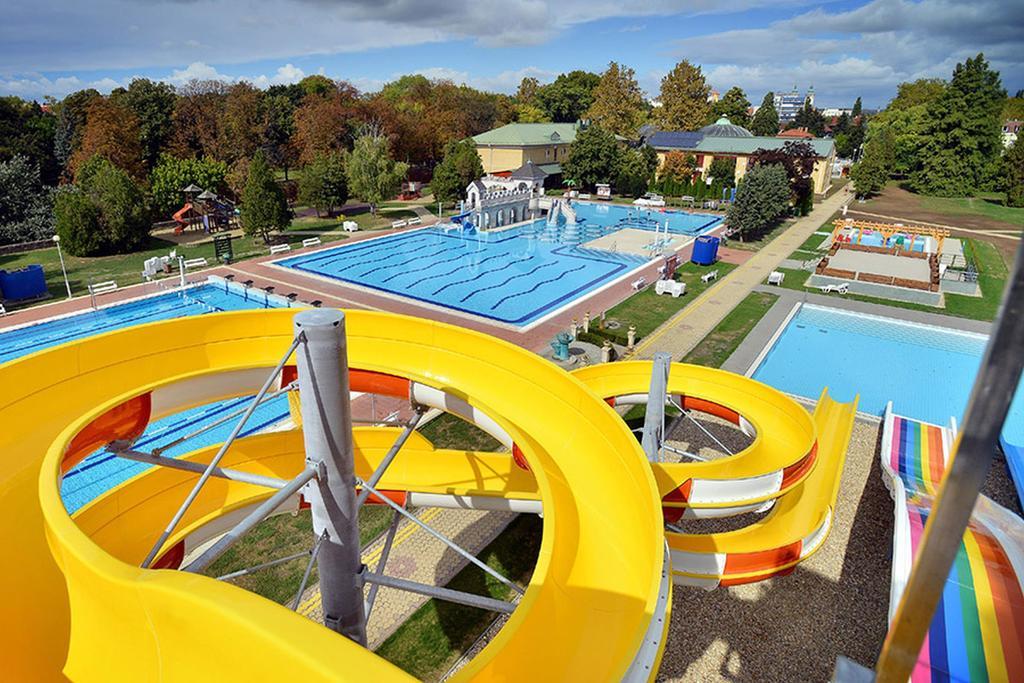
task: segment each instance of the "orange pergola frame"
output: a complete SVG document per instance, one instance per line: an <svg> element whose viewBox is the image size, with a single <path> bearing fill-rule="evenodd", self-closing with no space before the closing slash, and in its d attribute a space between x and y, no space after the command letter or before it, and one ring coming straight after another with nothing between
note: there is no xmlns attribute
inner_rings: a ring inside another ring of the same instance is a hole
<svg viewBox="0 0 1024 683"><path fill-rule="evenodd" d="M883 223L850 219L837 219L834 223L834 227L832 235L833 243L837 243L837 239L841 230L849 228L858 230L856 243L859 244L861 235L865 229L881 232L886 243L894 234L899 233L909 234L911 238L910 243L906 248L912 250L914 242L917 236L934 238L937 242L937 254L942 255L945 237L949 237L950 232L946 229L923 226Z"/></svg>

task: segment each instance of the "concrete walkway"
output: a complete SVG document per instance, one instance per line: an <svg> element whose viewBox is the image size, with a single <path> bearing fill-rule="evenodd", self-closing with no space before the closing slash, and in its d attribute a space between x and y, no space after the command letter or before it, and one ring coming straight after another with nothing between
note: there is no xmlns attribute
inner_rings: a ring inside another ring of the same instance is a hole
<svg viewBox="0 0 1024 683"><path fill-rule="evenodd" d="M764 282L773 270L820 227L822 223L851 199L850 192L843 190L818 204L809 215L799 219L781 234L758 251L754 256L734 270L717 285L707 290L652 334L642 340L628 358L637 359L651 359L655 352L669 352L675 360L681 359L698 344L756 287Z"/></svg>

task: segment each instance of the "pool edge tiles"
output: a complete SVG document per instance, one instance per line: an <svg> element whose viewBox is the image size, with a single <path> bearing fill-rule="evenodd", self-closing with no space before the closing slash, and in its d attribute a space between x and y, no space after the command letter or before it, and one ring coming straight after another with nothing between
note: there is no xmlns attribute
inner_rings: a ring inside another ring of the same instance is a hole
<svg viewBox="0 0 1024 683"><path fill-rule="evenodd" d="M553 247L543 239L536 242L546 244L544 258L563 259L564 263L586 261L608 266L606 272L595 274L584 281L574 283L526 311L501 315L482 310L482 306L469 306L439 297L415 293L399 287L387 286L323 267L308 267L310 260L320 260L362 248L380 248L381 242L398 239L433 238L467 239L460 235L453 235L434 226L425 226L411 230L366 238L354 243L328 246L305 254L282 257L268 262L269 266L326 283L337 284L433 310L475 320L519 332L526 332L563 312L568 307L601 293L650 266L660 255L652 254L650 258L591 249L575 244L557 244ZM477 234L485 237L481 240L474 236L476 244L496 244L507 241L537 239L518 232L543 221L528 221ZM561 273L553 280L524 283L533 286L530 290L503 292L507 296L495 304L492 310L506 299L529 294L543 285L553 283L568 273ZM684 241L674 251L690 246L697 236L684 235ZM470 293L462 301L483 291L494 289L496 285L487 285ZM488 240L486 236L512 232L517 231L501 240ZM446 259L422 269L426 271L442 263L457 259ZM713 228L704 229L704 234Z"/></svg>

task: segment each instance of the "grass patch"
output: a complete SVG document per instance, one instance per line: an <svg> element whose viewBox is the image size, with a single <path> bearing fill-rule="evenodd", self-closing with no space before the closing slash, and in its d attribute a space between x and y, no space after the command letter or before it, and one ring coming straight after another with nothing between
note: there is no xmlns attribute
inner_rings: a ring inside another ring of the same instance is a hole
<svg viewBox="0 0 1024 683"><path fill-rule="evenodd" d="M310 510L304 510L294 514L277 515L261 522L205 570L204 575L215 577L277 558L291 555L310 549L314 541ZM308 562L306 556L276 566L260 570L252 574L229 580L233 584L284 605L293 600ZM360 542L364 545L382 534L391 522L391 510L382 506L364 506L359 513ZM316 585L317 571L314 566L308 585Z"/></svg>
<svg viewBox="0 0 1024 683"><path fill-rule="evenodd" d="M691 351L682 360L682 362L718 368L732 355L743 340L779 298L775 295L761 292L752 292L742 301Z"/></svg>
<svg viewBox="0 0 1024 683"><path fill-rule="evenodd" d="M475 640L497 615L477 608L431 599L422 606L377 649L377 654L421 680L437 680ZM493 541L480 553L479 558L502 574L522 584L528 580L534 568L542 534L542 521L537 515L520 515ZM474 565L468 565L447 584L449 588L505 600L512 599L512 591Z"/></svg>
<svg viewBox="0 0 1024 683"><path fill-rule="evenodd" d="M1024 208L1016 208L1002 205L1002 194L989 194L985 196L972 198L946 198L927 196L919 196L920 207L924 210L951 215L975 215L1019 226L1024 227Z"/></svg>
<svg viewBox="0 0 1024 683"><path fill-rule="evenodd" d="M627 343L627 331L630 324L637 326L637 340L647 336L678 312L684 308L707 288L715 285L716 281L706 284L701 280L701 276L713 270L718 270L720 280L725 278L736 266L729 263L719 262L709 266L702 266L688 262L681 265L676 272L675 279L686 283L686 293L677 298L667 295L657 295L653 284L609 309L606 313L606 320L617 320L621 326L615 330L608 329L600 330L596 324L591 324L590 331L599 337L608 339L623 346Z"/></svg>
<svg viewBox="0 0 1024 683"><path fill-rule="evenodd" d="M492 437L475 426L450 413L444 413L426 424L419 431L438 448L486 451L498 451L502 449L502 444Z"/></svg>
<svg viewBox="0 0 1024 683"><path fill-rule="evenodd" d="M794 220L784 220L774 227L774 228L755 239L749 239L741 242L739 238L730 238L726 246L732 249L737 249L751 251L755 251L759 250L787 229L793 225Z"/></svg>

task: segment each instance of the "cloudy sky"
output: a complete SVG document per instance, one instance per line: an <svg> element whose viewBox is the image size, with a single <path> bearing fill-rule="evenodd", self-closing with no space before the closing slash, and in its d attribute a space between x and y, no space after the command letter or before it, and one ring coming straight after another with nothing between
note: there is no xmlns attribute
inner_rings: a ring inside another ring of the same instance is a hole
<svg viewBox="0 0 1024 683"><path fill-rule="evenodd" d="M819 106L849 106L858 94L869 107L885 106L899 82L922 77L948 77L957 62L982 50L1002 75L1007 90L1024 89L1024 0L885 0L818 2L799 0L442 0L36 0L5 0L0 30L0 93L32 98L57 97L88 86L106 92L138 75L180 84L194 78L247 79L261 86L293 82L313 72L348 80L364 90L374 90L397 75L414 72L511 93L524 75L548 81L560 72L578 68L601 71L610 59L634 67L642 87L655 96L661 77L682 57L701 64L712 85L720 91L739 84L756 104L766 91L814 85Z"/></svg>

